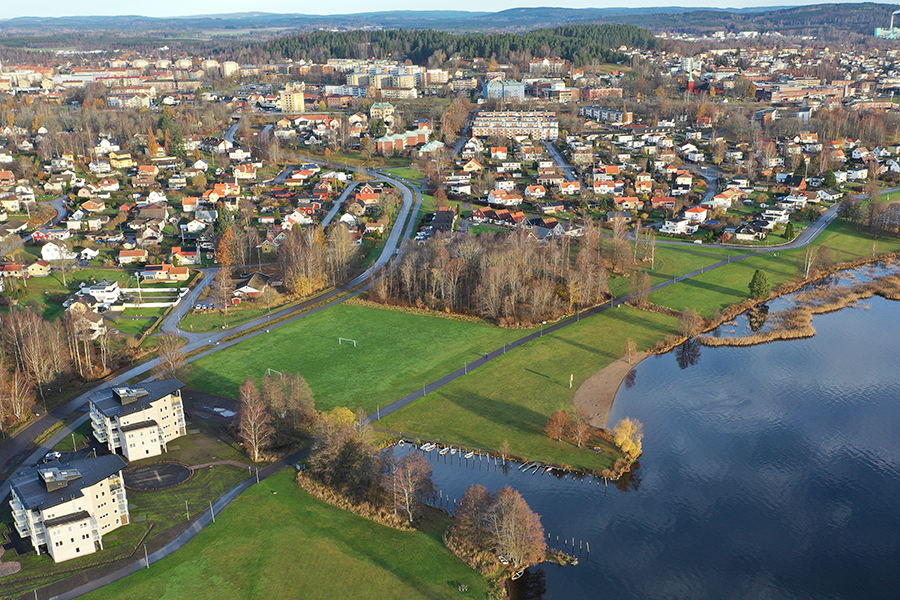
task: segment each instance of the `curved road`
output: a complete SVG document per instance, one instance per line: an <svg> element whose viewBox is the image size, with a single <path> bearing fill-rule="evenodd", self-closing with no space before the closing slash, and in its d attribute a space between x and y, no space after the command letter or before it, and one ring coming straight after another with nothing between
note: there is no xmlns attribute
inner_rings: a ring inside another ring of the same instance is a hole
<svg viewBox="0 0 900 600"><path fill-rule="evenodd" d="M272 327L281 326L325 309L363 291L369 285L363 285L377 270L387 266L393 256L402 252L403 245L416 226L416 216L422 201L421 193L416 189L414 202L413 193L408 186L395 178L381 174L384 179L396 184L404 193L403 207L379 257L368 270L343 286L299 305L276 312L273 316L286 315L322 301L356 286L362 286L349 296L338 298L309 312L297 315ZM469 368L474 369L503 355L508 351L580 321L580 317L595 315L630 300L630 295L596 307L578 315L545 327L486 354L463 369L451 373L380 410L376 418L368 418L373 422L467 374ZM37 420L23 432L0 447L0 459L5 464L13 457L18 457L33 440L56 420L64 418L84 407L91 392L87 392ZM804 247L812 242L837 216L838 206L835 205L789 244L723 260L702 269L688 273L652 287L652 292L733 262L774 251ZM259 330L224 343L225 338L265 323L266 317L214 334L192 334L196 337L184 348L188 353L214 341L216 346L192 358L192 361L269 331ZM207 513L174 541L152 555L150 562L154 562L178 550L207 525L210 518ZM90 589L79 588L58 598L73 598L128 575L147 565L142 559L105 578L92 582ZM106 387L118 384L148 372L158 364L158 360L152 360L129 370L97 387ZM57 434L23 462L30 464L39 460L46 450L68 434L70 430L87 420L88 415L84 415L74 423ZM249 478L231 490L214 504L214 510L221 510L252 484ZM287 463L283 461L269 467L260 473L268 476L283 469ZM5 499L9 484L5 483L0 489L0 500ZM204 280L212 274L204 272ZM192 303L185 302L184 306L190 307Z"/></svg>

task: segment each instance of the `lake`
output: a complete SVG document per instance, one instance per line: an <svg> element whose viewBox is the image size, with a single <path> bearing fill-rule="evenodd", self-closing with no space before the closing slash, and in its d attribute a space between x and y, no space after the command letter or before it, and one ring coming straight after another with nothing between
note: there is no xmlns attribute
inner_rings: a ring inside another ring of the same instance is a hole
<svg viewBox="0 0 900 600"><path fill-rule="evenodd" d="M437 489L458 499L470 484L480 483L494 491L507 484L515 487L541 516L552 546L564 548L564 538L582 561L577 567L543 566L529 571L521 597L555 599L586 598L644 599L649 598L760 598L773 599L892 598L900 596L900 443L900 304L873 297L856 307L814 318L815 338L740 348L683 346L665 355L650 357L637 366L632 386L620 388L609 423L630 415L645 424L644 454L633 478L606 487L593 478L583 481L520 472L512 462L506 473L485 459L468 460L431 453Z"/></svg>

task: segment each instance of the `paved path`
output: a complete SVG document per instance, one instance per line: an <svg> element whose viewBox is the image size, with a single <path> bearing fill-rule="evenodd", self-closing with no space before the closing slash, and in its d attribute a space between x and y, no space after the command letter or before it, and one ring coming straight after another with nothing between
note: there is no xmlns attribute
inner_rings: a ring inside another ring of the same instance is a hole
<svg viewBox="0 0 900 600"><path fill-rule="evenodd" d="M578 181L578 178L573 167L567 163L565 161L563 157L553 143L549 141L544 141L543 144L558 167L563 170L565 176L568 181Z"/></svg>
<svg viewBox="0 0 900 600"><path fill-rule="evenodd" d="M181 549L201 531L208 526L213 525L213 514L218 514L239 496L257 482L257 473L252 475L234 487L213 503L211 510L206 510L196 519L192 525L173 540L158 550L148 555L146 561L138 549L139 558L114 572L73 589L65 593L53 596L51 600L70 600L97 590L105 586L146 568ZM305 450L294 454L258 472L258 478L260 482L267 478L300 461L308 454L309 450Z"/></svg>
<svg viewBox="0 0 900 600"><path fill-rule="evenodd" d="M632 299L634 296L626 296L603 304L553 324L543 326L539 331L527 335L492 351L485 353L482 357L439 379L378 410L375 415L369 415L368 422L373 423L454 381L465 376L471 371L489 362L502 356L508 351L522 346L545 335L558 331L580 321L580 318L595 315L619 306ZM709 265L651 287L650 293L694 277L719 267L755 256L781 250L788 250L808 246L837 216L840 205L835 205L806 229L802 234L789 244L778 247L762 249L758 251L733 257L727 257Z"/></svg>
<svg viewBox="0 0 900 600"><path fill-rule="evenodd" d="M337 214L351 193L360 182L351 182L346 188L339 198L335 200L332 207L321 222L321 227L327 227Z"/></svg>
<svg viewBox="0 0 900 600"><path fill-rule="evenodd" d="M188 339L188 343L183 347L186 354L207 346L212 346L206 351L191 358L188 363L257 336L267 334L270 330L317 313L358 294L367 289L371 276L387 266L394 257L402 253L406 240L414 230L422 200L421 193L413 190L396 178L384 175L383 179L396 184L403 194L403 200L401 208L380 255L367 270L352 280L306 301L280 310L229 329L203 334L179 331L179 335ZM31 465L40 460L47 451L64 436L56 436L26 456L25 452L36 438L58 421L64 420L85 407L91 394L97 389L119 385L139 376L147 374L158 366L160 360L154 359L129 369L36 419L15 437L6 440L0 447L0 469L13 463L20 465ZM224 339L243 333L267 323L293 314L294 316L274 324L269 328L250 332L229 341ZM6 496L9 486L4 482L0 487L0 503ZM166 325L169 331L179 322L172 317ZM71 426L72 430L85 421L87 417L82 417ZM329 300L325 305L309 310L312 306ZM356 288L350 295L340 295ZM192 303L184 302L183 307L190 307ZM205 273L204 278L211 274Z"/></svg>

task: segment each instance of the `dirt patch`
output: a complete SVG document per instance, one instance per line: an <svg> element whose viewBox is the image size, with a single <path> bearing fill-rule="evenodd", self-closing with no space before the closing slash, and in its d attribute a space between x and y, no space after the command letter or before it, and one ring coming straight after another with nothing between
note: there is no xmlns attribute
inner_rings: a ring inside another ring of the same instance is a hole
<svg viewBox="0 0 900 600"><path fill-rule="evenodd" d="M635 362L630 363L623 359L617 360L588 378L577 390L574 397L574 403L576 411L585 416L591 426L605 429L618 389L629 373L648 354L643 352L637 354Z"/></svg>
<svg viewBox="0 0 900 600"><path fill-rule="evenodd" d="M0 577L3 577L17 573L21 570L21 564L17 561L13 561L3 562L2 557L5 551L5 549L0 545Z"/></svg>

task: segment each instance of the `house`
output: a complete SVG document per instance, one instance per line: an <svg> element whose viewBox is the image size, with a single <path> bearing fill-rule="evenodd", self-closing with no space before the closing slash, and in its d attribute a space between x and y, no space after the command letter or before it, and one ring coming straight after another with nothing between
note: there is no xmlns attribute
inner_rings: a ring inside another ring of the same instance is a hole
<svg viewBox="0 0 900 600"><path fill-rule="evenodd" d="M15 185L16 179L12 171L8 170L0 170L0 186L6 187Z"/></svg>
<svg viewBox="0 0 900 600"><path fill-rule="evenodd" d="M89 163L88 167L91 173L95 175L102 175L110 173L112 170L110 163L106 161L101 161L97 160Z"/></svg>
<svg viewBox="0 0 900 600"><path fill-rule="evenodd" d="M91 297L100 308L108 308L118 301L121 295L121 291L118 281L111 281L103 280L90 285L86 284L82 284L78 293L82 297Z"/></svg>
<svg viewBox="0 0 900 600"><path fill-rule="evenodd" d="M256 272L245 277L236 283L234 293L236 297L245 297L255 299L259 297L265 290L269 288L270 277L262 273Z"/></svg>
<svg viewBox="0 0 900 600"><path fill-rule="evenodd" d="M43 245L41 249L42 260L49 261L74 260L77 256L75 253L68 249L65 245L56 243L51 241Z"/></svg>
<svg viewBox="0 0 900 600"><path fill-rule="evenodd" d="M78 338L84 340L95 340L105 334L108 330L106 323L102 315L93 308L94 303L91 298L79 297L66 308L66 312L69 314L75 333Z"/></svg>
<svg viewBox="0 0 900 600"><path fill-rule="evenodd" d="M97 182L96 187L98 191L103 192L114 192L120 190L120 184L118 180L109 178L104 178Z"/></svg>
<svg viewBox="0 0 900 600"><path fill-rule="evenodd" d="M114 169L130 169L136 167L137 164L130 153L109 152L107 156L110 166Z"/></svg>
<svg viewBox="0 0 900 600"><path fill-rule="evenodd" d="M676 198L669 196L656 196L650 200L652 209L674 210L676 206L677 200Z"/></svg>
<svg viewBox="0 0 900 600"><path fill-rule="evenodd" d="M137 263L146 263L148 259L148 251L144 249L138 249L136 250L121 250L118 255L117 260L120 265L125 265Z"/></svg>
<svg viewBox="0 0 900 600"><path fill-rule="evenodd" d="M636 176L635 185L635 191L640 194L644 193L649 194L652 190L652 179L650 174L645 172L641 172Z"/></svg>
<svg viewBox="0 0 900 600"><path fill-rule="evenodd" d="M565 211L566 209L565 203L561 201L552 202L539 206L540 209L543 214L554 214Z"/></svg>
<svg viewBox="0 0 900 600"><path fill-rule="evenodd" d="M465 173L469 173L478 172L483 170L483 166L479 162L473 158L466 162L462 167L462 171Z"/></svg>
<svg viewBox="0 0 900 600"><path fill-rule="evenodd" d="M545 197L546 193L546 189L541 185L530 185L526 187L524 195L526 199L531 200L537 200Z"/></svg>
<svg viewBox="0 0 900 600"><path fill-rule="evenodd" d="M823 190L818 190L817 195L820 201L834 202L839 200L843 197L843 193L837 190L831 189L827 189Z"/></svg>
<svg viewBox="0 0 900 600"><path fill-rule="evenodd" d="M494 189L488 195L487 200L488 204L506 206L516 206L522 202L523 198L517 194L511 193L507 191Z"/></svg>
<svg viewBox="0 0 900 600"><path fill-rule="evenodd" d="M578 194L581 190L581 186L579 181L564 181L559 183L559 193L566 195L571 195Z"/></svg>
<svg viewBox="0 0 900 600"><path fill-rule="evenodd" d="M852 167L847 169L846 175L847 179L851 181L855 181L864 180L868 178L868 168L864 167Z"/></svg>
<svg viewBox="0 0 900 600"><path fill-rule="evenodd" d="M66 463L53 462L23 470L10 481L10 504L15 529L21 539L28 539L38 555L44 550L56 563L90 554L103 549L103 535L130 523L127 497L122 475L126 462L118 455L105 455L67 461Z"/></svg>
<svg viewBox="0 0 900 600"><path fill-rule="evenodd" d="M0 277L5 278L22 278L24 275L24 271L22 265L17 263L10 263L8 264L0 264Z"/></svg>
<svg viewBox="0 0 900 600"><path fill-rule="evenodd" d="M233 175L236 180L255 180L257 177L257 168L251 163L243 163L235 166L233 169Z"/></svg>
<svg viewBox="0 0 900 600"><path fill-rule="evenodd" d="M184 247L176 246L172 248L171 254L172 262L180 266L200 264L201 258L199 250L195 247Z"/></svg>
<svg viewBox="0 0 900 600"><path fill-rule="evenodd" d="M630 196L632 197L621 197L614 200L616 210L640 210L643 203L636 197Z"/></svg>
<svg viewBox="0 0 900 600"><path fill-rule="evenodd" d="M688 171L679 171L675 176L675 186L685 188L690 188L692 184L692 174Z"/></svg>
<svg viewBox="0 0 900 600"><path fill-rule="evenodd" d="M44 277L49 276L51 270L50 263L44 260L38 260L26 267L26 272L29 277Z"/></svg>
<svg viewBox="0 0 900 600"><path fill-rule="evenodd" d="M504 146L499 147L491 147L491 158L498 160L506 160L508 156L508 148Z"/></svg>
<svg viewBox="0 0 900 600"><path fill-rule="evenodd" d="M734 232L734 236L737 241L760 241L766 239L768 234L768 230L755 224L751 223L742 225L736 228Z"/></svg>
<svg viewBox="0 0 900 600"><path fill-rule="evenodd" d="M106 210L105 202L101 200L97 201L93 200L87 200L80 206L81 210L88 212L98 212Z"/></svg>
<svg viewBox="0 0 900 600"><path fill-rule="evenodd" d="M177 267L171 264L162 264L160 265L148 265L141 271L140 276L143 281L186 281L189 277L190 273L188 267Z"/></svg>
<svg viewBox="0 0 900 600"><path fill-rule="evenodd" d="M106 444L112 454L120 452L129 461L157 456L167 451L167 443L186 434L185 418L180 391L185 385L176 378L142 383L138 388L119 386L103 389L91 395L89 402L89 411L93 436L100 442Z"/></svg>
<svg viewBox="0 0 900 600"><path fill-rule="evenodd" d="M702 223L706 221L708 214L708 210L700 206L696 206L685 210L684 213L684 217L690 221L697 223Z"/></svg>
<svg viewBox="0 0 900 600"><path fill-rule="evenodd" d="M661 233L675 235L691 235L696 232L698 228L697 224L686 219L682 219L678 220L666 220L660 230Z"/></svg>

